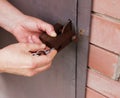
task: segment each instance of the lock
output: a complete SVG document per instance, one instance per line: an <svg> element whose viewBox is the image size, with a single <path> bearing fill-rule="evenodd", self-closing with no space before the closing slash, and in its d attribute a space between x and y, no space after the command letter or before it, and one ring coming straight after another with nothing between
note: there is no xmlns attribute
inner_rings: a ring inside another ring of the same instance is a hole
<svg viewBox="0 0 120 98"><path fill-rule="evenodd" d="M73 41L77 39L77 36L72 27L72 21L69 19L67 23L64 25L60 25L62 24L57 23L54 25L55 33L56 31L57 35L56 37L52 37L47 34L48 33L43 32L39 37L41 41L45 44L51 49L53 48L57 50L58 52L64 48Z"/></svg>

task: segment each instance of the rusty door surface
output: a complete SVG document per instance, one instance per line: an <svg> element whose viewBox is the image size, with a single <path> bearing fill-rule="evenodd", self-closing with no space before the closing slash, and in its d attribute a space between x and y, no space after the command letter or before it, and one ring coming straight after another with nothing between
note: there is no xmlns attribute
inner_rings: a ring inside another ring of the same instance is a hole
<svg viewBox="0 0 120 98"><path fill-rule="evenodd" d="M7 74L0 74L0 98L85 98L86 69L87 63L88 43L88 36L89 28L87 28L87 33L87 39L84 38L84 34L81 38L81 43L77 43L79 44L77 45L74 43L71 44L59 53L57 55L53 62L52 67L48 70L41 73L35 76L30 78L19 76ZM82 15L80 15L80 13L85 15L83 10L81 11L80 7L81 3L86 4L82 9L87 8L86 9L90 9L90 5L89 7L87 3L88 0L37 0L9 0L11 3L24 13L44 20L52 24L54 24L57 22L64 23L62 24L66 23L68 19L71 19L76 30L79 31L79 29L86 29L86 28L85 28L81 26L89 27L89 18L88 16L88 21L87 18ZM16 42L15 38L9 33L2 29L0 29L0 34L1 32L0 39L0 48L4 47L8 45ZM84 61L78 60L82 58L81 53L83 53L85 60L81 59ZM87 15L90 16L89 15L90 10L86 10ZM81 25L80 21L84 22L85 21L84 25ZM82 52L80 52L80 47L82 50ZM82 20L82 17L84 17L84 20ZM81 71L80 73L78 72Z"/></svg>

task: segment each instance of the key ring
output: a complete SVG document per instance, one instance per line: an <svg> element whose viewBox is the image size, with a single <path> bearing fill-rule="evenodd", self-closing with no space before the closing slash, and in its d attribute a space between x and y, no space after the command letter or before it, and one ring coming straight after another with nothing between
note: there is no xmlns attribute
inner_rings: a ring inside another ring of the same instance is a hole
<svg viewBox="0 0 120 98"><path fill-rule="evenodd" d="M45 55L46 55L50 53L51 51L55 49L56 48L53 48L45 50L42 51L40 50L34 53L31 54L34 56L38 55L36 56Z"/></svg>

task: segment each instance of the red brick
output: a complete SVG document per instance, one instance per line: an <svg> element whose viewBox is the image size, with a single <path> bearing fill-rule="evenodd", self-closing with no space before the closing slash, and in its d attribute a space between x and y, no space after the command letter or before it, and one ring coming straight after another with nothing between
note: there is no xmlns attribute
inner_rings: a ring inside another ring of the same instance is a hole
<svg viewBox="0 0 120 98"><path fill-rule="evenodd" d="M87 98L108 98L99 93L94 91L95 90L93 90L89 88L87 88L86 97Z"/></svg>
<svg viewBox="0 0 120 98"><path fill-rule="evenodd" d="M88 79L87 86L92 89L93 89L98 92L109 98L120 98L120 83L111 79L104 76L99 73L96 72L92 70L89 70L88 73Z"/></svg>
<svg viewBox="0 0 120 98"><path fill-rule="evenodd" d="M115 72L114 72L118 62L118 56L105 50L104 50L93 45L90 45L90 49L89 60L89 64L88 64L90 68L92 68L102 73L103 74L112 78Z"/></svg>
<svg viewBox="0 0 120 98"><path fill-rule="evenodd" d="M90 42L104 48L114 52L120 54L120 22L111 21L95 15L93 15L92 21L91 36Z"/></svg>
<svg viewBox="0 0 120 98"><path fill-rule="evenodd" d="M120 0L93 0L93 9L96 13L97 12L105 14L112 16L116 18L119 18L120 20L120 10L119 12L120 6Z"/></svg>

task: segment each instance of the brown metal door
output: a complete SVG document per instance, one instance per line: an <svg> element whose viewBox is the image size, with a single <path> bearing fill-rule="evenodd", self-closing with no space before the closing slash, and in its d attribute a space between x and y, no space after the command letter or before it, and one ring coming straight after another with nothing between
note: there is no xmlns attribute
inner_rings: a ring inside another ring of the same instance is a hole
<svg viewBox="0 0 120 98"><path fill-rule="evenodd" d="M82 30L86 33L81 36L77 46L77 48L75 43L71 44L59 53L58 54L55 59L51 68L50 69L35 76L30 78L19 76L7 74L0 74L0 98L85 98L86 75L87 58L88 50L89 35L90 11L91 0L8 0L19 9L26 14L42 19L52 24L59 22L64 24L69 19L71 19L77 32L79 32L79 30ZM16 42L15 38L7 32L2 29L0 29L0 34L1 32L0 39L0 48L4 47L9 44Z"/></svg>

